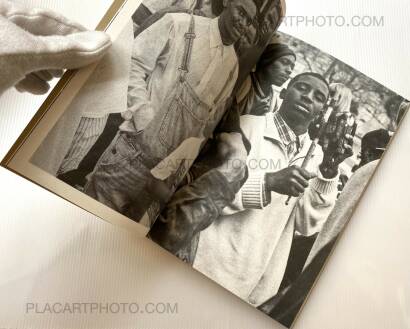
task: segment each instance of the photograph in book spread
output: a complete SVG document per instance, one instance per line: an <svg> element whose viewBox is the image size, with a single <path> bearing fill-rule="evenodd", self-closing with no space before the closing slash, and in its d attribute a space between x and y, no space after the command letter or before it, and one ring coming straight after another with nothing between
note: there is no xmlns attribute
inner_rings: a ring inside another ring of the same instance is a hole
<svg viewBox="0 0 410 329"><path fill-rule="evenodd" d="M150 230L149 238L246 302L288 327L293 323L338 237L345 226L410 104L407 100L330 55L294 37L278 32L265 49L254 69L239 88L228 112L240 114L239 130L233 130L229 117L215 130L213 139L208 141L189 171L185 185L181 185Z"/></svg>
<svg viewBox="0 0 410 329"><path fill-rule="evenodd" d="M107 31L113 38L113 47L96 67L74 72L72 77L39 112L2 163L7 168L111 223L139 231L171 253L249 304L288 327L293 324L338 237L345 226L410 105L408 100L328 54L294 37L276 31L284 14L284 0L143 0L116 0L119 10L112 15Z"/></svg>
<svg viewBox="0 0 410 329"><path fill-rule="evenodd" d="M186 174L202 148L213 134L220 121L229 121L233 130L239 131L239 115L232 119L222 120L228 116L234 97L276 31L283 16L282 0L207 0L203 1L165 0L145 0L135 11L127 27L114 43L113 51L100 64L74 100L52 128L31 157L30 163L100 203L102 207L107 207L148 228L152 226L160 212L178 187L184 184ZM108 80L109 88L101 88ZM121 71L127 71L126 76L121 75ZM110 67L110 61L116 63Z"/></svg>

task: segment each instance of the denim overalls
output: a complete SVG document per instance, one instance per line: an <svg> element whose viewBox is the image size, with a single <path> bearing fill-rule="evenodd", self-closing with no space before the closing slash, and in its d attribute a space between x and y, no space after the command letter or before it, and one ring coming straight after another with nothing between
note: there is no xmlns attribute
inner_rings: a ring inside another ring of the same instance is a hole
<svg viewBox="0 0 410 329"><path fill-rule="evenodd" d="M164 203L168 200L158 200L148 187L160 183L165 183L172 193L185 175L188 169L183 161L170 177L164 182L159 182L152 176L151 171L155 166L177 149L182 142L191 137L209 137L205 131L212 114L212 107L201 100L186 78L189 68L194 39L196 38L194 16L191 15L189 30L185 35L185 46L182 62L179 68L180 74L172 89L165 98L161 109L157 109L157 113L144 130L137 133L119 132L114 140L100 159L85 188L87 194L117 211L138 222L144 217L144 224L151 226L161 210L158 201ZM149 214L148 224L146 220L147 210Z"/></svg>

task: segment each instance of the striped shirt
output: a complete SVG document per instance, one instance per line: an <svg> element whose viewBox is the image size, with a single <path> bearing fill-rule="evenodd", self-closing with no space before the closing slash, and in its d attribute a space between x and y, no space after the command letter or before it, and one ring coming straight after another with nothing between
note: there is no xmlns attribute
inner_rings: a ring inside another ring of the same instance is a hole
<svg viewBox="0 0 410 329"><path fill-rule="evenodd" d="M72 142L70 148L67 153L57 173L57 176L72 170L77 169L80 163L84 157L90 150L97 140L103 131L107 122L108 114L98 118L94 117L85 117L81 118L80 122L76 131Z"/></svg>
<svg viewBox="0 0 410 329"><path fill-rule="evenodd" d="M307 135L306 133L298 137L294 132L289 126L277 111L273 116L273 120L278 132L281 139L282 144L283 144L287 151L288 159L292 160L296 154L300 151L301 147L302 147Z"/></svg>

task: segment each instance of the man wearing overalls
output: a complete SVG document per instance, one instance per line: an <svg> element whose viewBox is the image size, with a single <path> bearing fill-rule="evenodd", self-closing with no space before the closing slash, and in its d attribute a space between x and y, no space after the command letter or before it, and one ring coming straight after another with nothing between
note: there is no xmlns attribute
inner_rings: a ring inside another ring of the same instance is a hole
<svg viewBox="0 0 410 329"><path fill-rule="evenodd" d="M220 16L214 19L184 14L167 14L140 34L134 41L128 96L128 110L125 114L126 119L115 139L100 159L85 188L85 192L90 196L130 218L150 226L160 210L158 201L164 202L185 174L190 162L196 157L201 144L208 136L223 114L225 105L232 93L238 74L238 60L233 45L246 31L253 22L258 12L254 0L224 0L224 10Z"/></svg>

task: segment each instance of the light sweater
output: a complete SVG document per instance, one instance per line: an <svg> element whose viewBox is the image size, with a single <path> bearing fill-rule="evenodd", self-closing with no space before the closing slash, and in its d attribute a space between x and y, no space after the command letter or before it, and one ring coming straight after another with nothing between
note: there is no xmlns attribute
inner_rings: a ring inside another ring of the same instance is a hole
<svg viewBox="0 0 410 329"><path fill-rule="evenodd" d="M283 278L295 229L298 234L310 236L320 231L334 205L336 198L338 177L331 180L324 179L318 169L323 157L320 147L318 147L307 169L318 174L317 178L311 180L310 185L299 199L293 197L289 206L284 205L288 196L271 192L271 203L264 207L263 202L264 176L267 171L276 172L293 164L300 166L311 144L309 136L305 137L299 153L289 160L285 146L280 139L278 131L273 122L273 114L269 113L265 117L255 116L241 116L241 127L252 146L248 159L249 178L236 196L234 203L224 209L225 215L216 220L212 225L201 233L194 266L198 270L249 303L257 306L276 294Z"/></svg>

